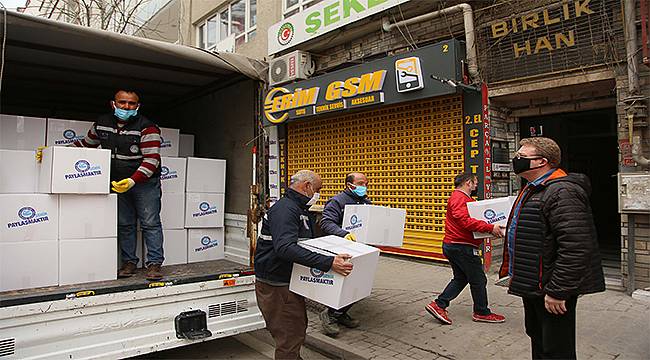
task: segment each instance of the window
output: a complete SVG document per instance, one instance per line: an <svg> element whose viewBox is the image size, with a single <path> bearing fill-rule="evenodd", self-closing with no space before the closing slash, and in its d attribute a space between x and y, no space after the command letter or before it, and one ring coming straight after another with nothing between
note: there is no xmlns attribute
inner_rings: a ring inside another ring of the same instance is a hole
<svg viewBox="0 0 650 360"><path fill-rule="evenodd" d="M197 38L198 46L205 49L213 51L217 50L219 44L233 35L236 45L240 45L253 39L256 34L257 12L257 4L258 0L234 0L227 6L222 8L206 20L200 23L197 28L198 34Z"/></svg>
<svg viewBox="0 0 650 360"><path fill-rule="evenodd" d="M314 5L322 1L323 0L283 0L283 18L287 18Z"/></svg>

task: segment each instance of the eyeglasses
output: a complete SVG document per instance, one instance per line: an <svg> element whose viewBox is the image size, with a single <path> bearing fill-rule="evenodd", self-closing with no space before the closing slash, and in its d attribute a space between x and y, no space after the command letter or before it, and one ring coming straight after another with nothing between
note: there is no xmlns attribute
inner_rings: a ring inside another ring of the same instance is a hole
<svg viewBox="0 0 650 360"><path fill-rule="evenodd" d="M540 155L536 155L524 156L520 155L522 154L516 153L515 156L518 159L527 159L534 160L544 158L544 156Z"/></svg>

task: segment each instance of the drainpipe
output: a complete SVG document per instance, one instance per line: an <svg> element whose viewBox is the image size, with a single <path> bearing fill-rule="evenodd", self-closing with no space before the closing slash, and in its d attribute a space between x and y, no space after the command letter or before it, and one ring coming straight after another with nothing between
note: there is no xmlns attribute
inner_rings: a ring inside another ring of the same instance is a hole
<svg viewBox="0 0 650 360"><path fill-rule="evenodd" d="M477 82L479 78L475 34L474 27L473 12L471 6L465 3L457 5L404 20L391 24L389 18L384 18L382 22L382 27L384 31L388 32L400 26L406 26L440 17L440 16L462 11L464 20L464 24L466 44L466 58L467 58L469 74L473 82Z"/></svg>
<svg viewBox="0 0 650 360"><path fill-rule="evenodd" d="M642 136L633 136L634 118L648 119L647 106L642 105L644 100L643 96L639 96L638 58L637 51L637 34L635 21L636 17L635 0L625 0L624 4L624 8L626 44L627 69L628 75L628 97L622 100L629 106L626 108L628 123L628 135L632 150L632 158L639 166L646 167L650 165L650 160L642 155Z"/></svg>

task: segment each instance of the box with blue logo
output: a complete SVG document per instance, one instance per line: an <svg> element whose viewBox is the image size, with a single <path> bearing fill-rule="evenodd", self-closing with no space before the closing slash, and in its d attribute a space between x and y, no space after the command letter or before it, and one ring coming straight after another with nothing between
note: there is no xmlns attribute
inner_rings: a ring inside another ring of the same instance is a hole
<svg viewBox="0 0 650 360"><path fill-rule="evenodd" d="M406 217L406 210L373 205L345 205L342 229L356 235L356 241L360 243L382 246L401 247L403 243L405 221Z"/></svg>
<svg viewBox="0 0 650 360"><path fill-rule="evenodd" d="M470 217L476 219L485 221L490 224L496 224L506 226L511 209L516 197L511 196L509 197L505 197L476 201L467 203L467 207ZM482 233L474 232L473 235L475 239L493 237L493 235L488 233Z"/></svg>
<svg viewBox="0 0 650 360"><path fill-rule="evenodd" d="M225 204L225 198L224 194L206 193L187 193L185 205L185 228L216 228L224 226Z"/></svg>
<svg viewBox="0 0 650 360"><path fill-rule="evenodd" d="M45 146L67 146L77 140L83 139L91 127L93 123L86 121L69 120L49 118L47 120L47 133Z"/></svg>
<svg viewBox="0 0 650 360"><path fill-rule="evenodd" d="M180 130L178 129L160 127L161 135L161 140L160 155L167 157L179 157L179 140Z"/></svg>
<svg viewBox="0 0 650 360"><path fill-rule="evenodd" d="M325 272L294 263L289 288L292 292L333 308L338 309L358 301L370 295L372 289L380 252L377 248L335 236L327 236L300 242L299 245L314 252L329 256L334 256L338 254L348 254L353 257L349 260L353 265L353 270L347 277L331 271Z"/></svg>
<svg viewBox="0 0 650 360"><path fill-rule="evenodd" d="M177 193L185 193L186 165L186 158L162 157L161 160L161 172L160 177L162 190L164 194Z"/></svg>
<svg viewBox="0 0 650 360"><path fill-rule="evenodd" d="M111 150L70 147L49 147L43 150L43 157L40 165L38 191L40 193L63 194L109 194Z"/></svg>
<svg viewBox="0 0 650 360"><path fill-rule="evenodd" d="M0 231L0 242L10 242L52 240L58 240L59 206L59 199L57 195L37 194L0 194Z"/></svg>
<svg viewBox="0 0 650 360"><path fill-rule="evenodd" d="M225 259L225 254L224 239L225 235L224 228L202 228L198 229L188 229L187 248L187 259L188 263L192 263L206 261Z"/></svg>

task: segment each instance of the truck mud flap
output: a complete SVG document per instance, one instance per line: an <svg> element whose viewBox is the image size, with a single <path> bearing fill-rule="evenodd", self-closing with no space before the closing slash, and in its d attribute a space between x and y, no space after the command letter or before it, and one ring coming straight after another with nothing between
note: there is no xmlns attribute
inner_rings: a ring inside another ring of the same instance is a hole
<svg viewBox="0 0 650 360"><path fill-rule="evenodd" d="M207 314L201 310L190 311L181 313L175 317L175 329L177 338L182 339L195 340L207 338L212 336L212 332L207 329Z"/></svg>

